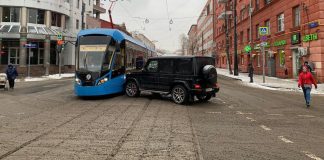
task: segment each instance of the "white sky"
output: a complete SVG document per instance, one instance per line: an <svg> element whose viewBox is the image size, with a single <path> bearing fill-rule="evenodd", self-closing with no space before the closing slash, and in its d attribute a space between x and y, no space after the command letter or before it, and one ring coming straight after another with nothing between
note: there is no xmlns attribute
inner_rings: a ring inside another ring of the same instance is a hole
<svg viewBox="0 0 324 160"><path fill-rule="evenodd" d="M112 11L113 22L117 24L125 23L128 31L137 31L144 34L146 36L151 40L159 41L156 44L158 48L174 51L180 48L179 37L182 33L187 34L192 24L196 24L198 17L204 6L207 0L166 0L144 0L118 0L115 5ZM108 9L110 4L109 0L101 0L104 5L104 8ZM169 22L167 10L167 4L168 2L169 17L173 20L173 24L170 25L171 31L169 29ZM106 15L102 15L102 19L109 21L108 14L104 14ZM149 23L145 23L146 17L149 21Z"/></svg>

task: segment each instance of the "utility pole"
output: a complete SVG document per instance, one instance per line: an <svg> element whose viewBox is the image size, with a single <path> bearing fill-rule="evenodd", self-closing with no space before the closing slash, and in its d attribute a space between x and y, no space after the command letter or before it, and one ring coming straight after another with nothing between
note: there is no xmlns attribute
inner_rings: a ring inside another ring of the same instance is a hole
<svg viewBox="0 0 324 160"><path fill-rule="evenodd" d="M236 5L237 1L236 3L237 0L234 0L233 5L233 12L234 16L233 14L234 20L233 18L234 22L234 76L238 76L239 75L238 70L238 58L237 47L238 49L237 44L237 18Z"/></svg>
<svg viewBox="0 0 324 160"><path fill-rule="evenodd" d="M229 22L227 14L227 3L225 3L225 28L226 32L225 30L226 34L225 32L226 36L226 50L227 62L229 70L229 73L232 74L233 74L231 67L229 52L230 48L229 39L229 28L228 24L229 26L228 22Z"/></svg>
<svg viewBox="0 0 324 160"><path fill-rule="evenodd" d="M252 41L253 43L252 38L253 40L252 35L252 11L253 13L252 4L252 0L250 0L249 9L249 20L250 26L249 35L250 39L249 43L252 48ZM250 52L250 57L249 61L251 62L248 62L252 64L253 61L251 60L253 60L252 55L252 49Z"/></svg>

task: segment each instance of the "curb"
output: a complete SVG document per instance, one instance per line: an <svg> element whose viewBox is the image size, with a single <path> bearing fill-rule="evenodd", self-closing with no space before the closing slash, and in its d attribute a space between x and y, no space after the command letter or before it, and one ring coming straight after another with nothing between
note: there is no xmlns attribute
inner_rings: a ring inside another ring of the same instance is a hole
<svg viewBox="0 0 324 160"><path fill-rule="evenodd" d="M231 80L243 81L241 79L227 76L226 75L218 74L218 76L223 78L226 79L233 79Z"/></svg>

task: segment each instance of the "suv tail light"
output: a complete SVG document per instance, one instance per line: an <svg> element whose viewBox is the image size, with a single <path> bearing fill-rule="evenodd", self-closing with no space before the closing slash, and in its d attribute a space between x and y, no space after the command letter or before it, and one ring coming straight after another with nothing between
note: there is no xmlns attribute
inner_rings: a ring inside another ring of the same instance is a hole
<svg viewBox="0 0 324 160"><path fill-rule="evenodd" d="M218 83L215 83L214 86L215 88L219 88L219 87Z"/></svg>
<svg viewBox="0 0 324 160"><path fill-rule="evenodd" d="M194 88L197 89L201 89L201 85L199 84L194 84Z"/></svg>

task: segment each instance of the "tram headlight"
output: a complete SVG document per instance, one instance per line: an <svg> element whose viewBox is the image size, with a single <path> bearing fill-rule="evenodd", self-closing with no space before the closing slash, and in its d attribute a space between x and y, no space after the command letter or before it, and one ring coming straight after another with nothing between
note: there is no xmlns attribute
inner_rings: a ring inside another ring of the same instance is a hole
<svg viewBox="0 0 324 160"><path fill-rule="evenodd" d="M75 81L78 85L81 85L81 80L78 78L76 78Z"/></svg>
<svg viewBox="0 0 324 160"><path fill-rule="evenodd" d="M98 85L100 85L108 81L108 78L106 77L102 79L100 81L99 79Z"/></svg>

